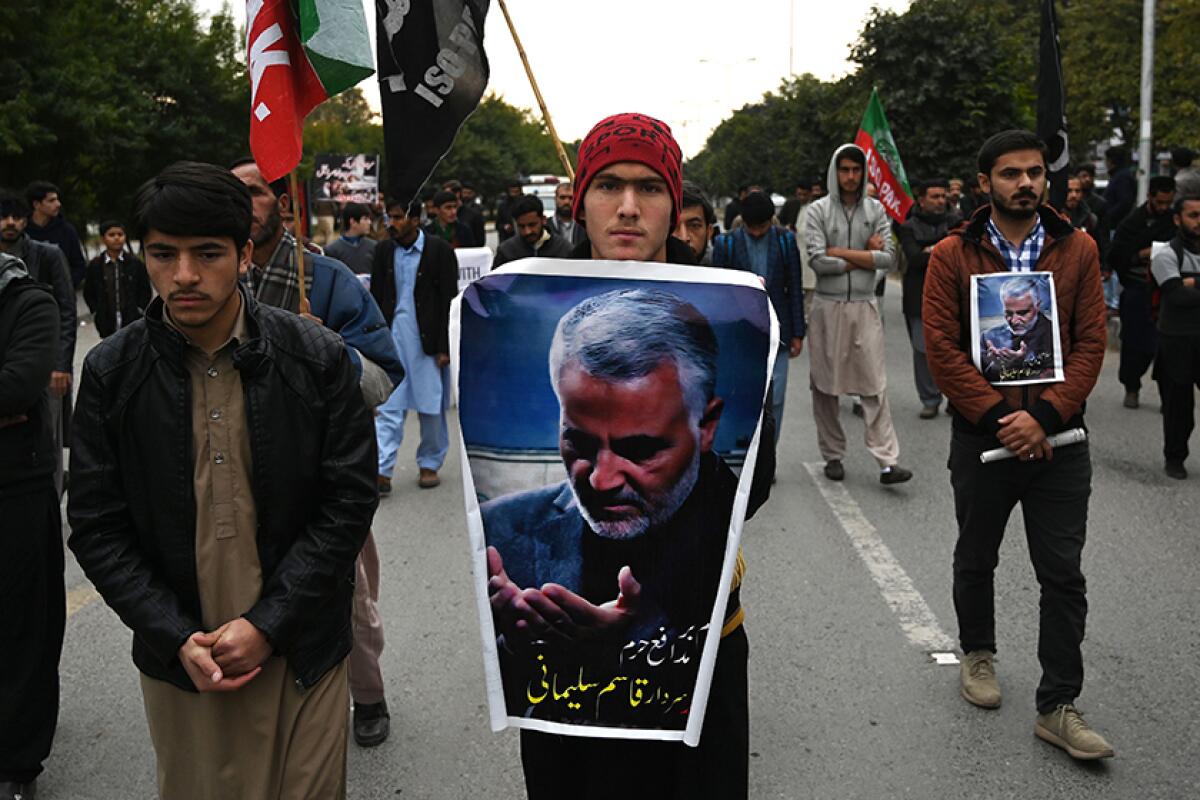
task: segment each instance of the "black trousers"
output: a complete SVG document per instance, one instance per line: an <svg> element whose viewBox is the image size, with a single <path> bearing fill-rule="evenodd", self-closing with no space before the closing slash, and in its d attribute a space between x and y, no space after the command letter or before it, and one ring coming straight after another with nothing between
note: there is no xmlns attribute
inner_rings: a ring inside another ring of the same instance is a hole
<svg viewBox="0 0 1200 800"><path fill-rule="evenodd" d="M1120 297L1121 347L1118 378L1127 391L1135 392L1140 391L1142 378L1154 362L1157 345L1157 333L1151 312L1151 289L1143 284L1131 284L1123 287Z"/></svg>
<svg viewBox="0 0 1200 800"><path fill-rule="evenodd" d="M643 800L745 800L748 795L748 705L747 678L748 640L743 626L721 639L699 747L691 748L679 742L644 741L565 736L521 730L521 756L529 800Z"/></svg>
<svg viewBox="0 0 1200 800"><path fill-rule="evenodd" d="M1163 398L1164 457L1166 461L1184 461L1189 455L1188 442L1194 428L1194 387L1200 387L1200 336L1160 335L1158 361L1160 387Z"/></svg>
<svg viewBox="0 0 1200 800"><path fill-rule="evenodd" d="M994 438L953 432L949 463L959 531L953 562L953 591L962 651L996 650L993 575L1008 518L1017 502L1021 504L1031 560L1041 589L1038 654L1043 673L1036 694L1036 706L1042 714L1062 703L1072 703L1082 689L1083 673L1081 650L1087 609L1085 580L1081 570L1081 554L1084 545L1092 469L1087 442L1056 449L1050 461L1025 462L1011 459L982 465L978 457L983 450L998 446Z"/></svg>
<svg viewBox="0 0 1200 800"><path fill-rule="evenodd" d="M3 662L0 677L0 781L27 782L36 778L49 754L57 722L59 699L59 666L65 623L64 557L59 503L51 475L46 475L43 488L7 496L0 487L0 640L3 644Z"/></svg>

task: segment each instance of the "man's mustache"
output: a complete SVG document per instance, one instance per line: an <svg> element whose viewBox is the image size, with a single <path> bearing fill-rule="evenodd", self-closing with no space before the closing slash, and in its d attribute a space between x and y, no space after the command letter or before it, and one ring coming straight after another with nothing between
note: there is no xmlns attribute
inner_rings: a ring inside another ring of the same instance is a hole
<svg viewBox="0 0 1200 800"><path fill-rule="evenodd" d="M645 502L643 497L635 490L628 486L624 486L618 490L607 492L598 492L592 488L586 478L575 485L581 499L591 508L618 505L628 505L645 512Z"/></svg>

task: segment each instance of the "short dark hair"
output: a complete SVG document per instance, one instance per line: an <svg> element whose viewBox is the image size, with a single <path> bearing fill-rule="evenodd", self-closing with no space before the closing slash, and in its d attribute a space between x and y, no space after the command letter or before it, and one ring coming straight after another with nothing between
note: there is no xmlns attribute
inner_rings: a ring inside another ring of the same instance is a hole
<svg viewBox="0 0 1200 800"><path fill-rule="evenodd" d="M742 220L745 225L760 225L771 220L775 212L774 205L769 196L762 192L750 192L742 202Z"/></svg>
<svg viewBox="0 0 1200 800"><path fill-rule="evenodd" d="M702 188L698 185L690 181L682 181L682 193L681 208L699 207L703 208L704 219L709 226L716 224L717 220L715 212L711 204L706 198Z"/></svg>
<svg viewBox="0 0 1200 800"><path fill-rule="evenodd" d="M431 199L436 207L440 207L445 204L453 202L458 202L458 197L452 192L443 190L435 193Z"/></svg>
<svg viewBox="0 0 1200 800"><path fill-rule="evenodd" d="M517 178L507 180L505 184L505 189L516 187L521 188L523 185L522 179Z"/></svg>
<svg viewBox="0 0 1200 800"><path fill-rule="evenodd" d="M287 178L279 178L275 180L268 182L268 186L277 199L282 196L291 194L290 192ZM238 167L250 164L258 167L257 163L253 156L248 155L240 157L230 164L228 168L231 172Z"/></svg>
<svg viewBox="0 0 1200 800"><path fill-rule="evenodd" d="M365 217L370 217L371 213L370 209L367 205L356 202L347 202L342 211L342 219L343 229L348 229L351 223Z"/></svg>
<svg viewBox="0 0 1200 800"><path fill-rule="evenodd" d="M1191 166L1195 157L1196 153L1188 147L1181 147L1172 150L1172 163L1179 168L1185 168Z"/></svg>
<svg viewBox="0 0 1200 800"><path fill-rule="evenodd" d="M1129 161L1129 152L1127 148L1122 145L1110 147L1104 153L1105 159L1114 163L1119 168L1126 166Z"/></svg>
<svg viewBox="0 0 1200 800"><path fill-rule="evenodd" d="M918 196L923 196L931 188L938 188L949 189L949 180L945 178L936 177L926 179L918 180L913 188Z"/></svg>
<svg viewBox="0 0 1200 800"><path fill-rule="evenodd" d="M801 189L810 190L812 185L812 180L808 177L803 177L794 182L793 189Z"/></svg>
<svg viewBox="0 0 1200 800"><path fill-rule="evenodd" d="M418 198L410 201L394 196L387 198L385 205L385 211L390 212L396 208L402 208L407 217L419 217L423 209L423 201Z"/></svg>
<svg viewBox="0 0 1200 800"><path fill-rule="evenodd" d="M865 168L866 164L865 154L862 149L856 146L850 146L842 149L836 153L835 168L839 165L842 160L850 160Z"/></svg>
<svg viewBox="0 0 1200 800"><path fill-rule="evenodd" d="M125 226L122 222L115 220L106 220L99 225L99 233L102 237L110 230L114 228L120 228L123 232L127 232Z"/></svg>
<svg viewBox="0 0 1200 800"><path fill-rule="evenodd" d="M42 180L35 180L27 186L24 193L27 202L31 205L37 202L43 201L48 194L60 194L58 187L52 183Z"/></svg>
<svg viewBox="0 0 1200 800"><path fill-rule="evenodd" d="M511 211L512 219L515 220L521 216L531 213L536 213L540 216L544 216L544 208L540 199L533 195L526 194L514 203Z"/></svg>
<svg viewBox="0 0 1200 800"><path fill-rule="evenodd" d="M464 186L458 179L449 179L444 182L442 188L445 190L455 192L459 191Z"/></svg>
<svg viewBox="0 0 1200 800"><path fill-rule="evenodd" d="M993 135L985 141L978 152L977 165L980 174L990 175L991 170L1000 157L1011 152L1026 150L1037 150L1041 155L1044 163L1047 150L1045 143L1033 132L1020 129L1010 129Z"/></svg>
<svg viewBox="0 0 1200 800"><path fill-rule="evenodd" d="M1173 193L1176 189L1175 181L1173 177L1165 175L1157 175L1149 177L1148 192L1151 195L1165 193Z"/></svg>
<svg viewBox="0 0 1200 800"><path fill-rule="evenodd" d="M1090 162L1085 162L1075 166L1071 174L1073 175L1077 175L1081 173L1086 173L1093 178L1095 177L1096 171L1095 165Z"/></svg>
<svg viewBox="0 0 1200 800"><path fill-rule="evenodd" d="M7 189L0 189L0 217L6 217L11 216L20 219L27 219L30 214L30 207L24 198L15 192Z"/></svg>
<svg viewBox="0 0 1200 800"><path fill-rule="evenodd" d="M241 247L249 240L252 217L251 195L248 188L230 170L208 163L181 161L167 167L140 187L134 198L133 230L138 239L143 239L151 229L172 235L187 236L206 235L231 238L236 246Z"/></svg>

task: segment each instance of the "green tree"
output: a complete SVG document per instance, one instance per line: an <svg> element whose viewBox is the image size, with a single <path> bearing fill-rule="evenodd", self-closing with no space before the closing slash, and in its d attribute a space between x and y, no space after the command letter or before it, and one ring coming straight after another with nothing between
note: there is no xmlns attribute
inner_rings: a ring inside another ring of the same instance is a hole
<svg viewBox="0 0 1200 800"><path fill-rule="evenodd" d="M1114 137L1130 144L1137 142L1139 128L1142 3L1138 0L1074 0L1061 11L1063 66L1067 89L1067 111L1073 149L1082 155L1095 144ZM1184 145L1200 148L1200 74L1196 69L1196 37L1200 29L1200 3L1196 0L1159 0L1156 10L1155 74L1153 131L1156 144L1166 147Z"/></svg>
<svg viewBox="0 0 1200 800"><path fill-rule="evenodd" d="M513 106L494 94L488 94L461 128L450 150L436 168L429 183L435 185L452 178L472 182L482 194L489 196L501 193L507 180L523 175L542 173L560 174L563 168L543 121L534 117L530 110Z"/></svg>
<svg viewBox="0 0 1200 800"><path fill-rule="evenodd" d="M43 0L20 8L6 3L0 16L0 132L0 173L15 189L36 178L50 179L61 187L68 214L80 222L106 216L127 218L135 189L164 166L181 158L225 163L247 148L249 89L241 56L240 38L228 10L213 17L206 30L187 0Z"/></svg>

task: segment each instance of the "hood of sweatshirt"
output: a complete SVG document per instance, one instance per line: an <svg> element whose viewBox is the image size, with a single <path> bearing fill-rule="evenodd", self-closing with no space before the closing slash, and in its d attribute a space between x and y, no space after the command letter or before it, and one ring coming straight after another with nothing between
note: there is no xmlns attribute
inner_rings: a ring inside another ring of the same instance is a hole
<svg viewBox="0 0 1200 800"><path fill-rule="evenodd" d="M0 253L0 295L2 295L9 284L14 280L19 278L28 277L28 272L23 261L5 253Z"/></svg>
<svg viewBox="0 0 1200 800"><path fill-rule="evenodd" d="M865 195L866 186L868 179L866 172L866 159L865 152L858 146L852 143L848 143L840 146L835 150L829 162L826 185L828 194L841 202L841 192L837 175L837 165L839 158L848 151L856 151L861 158L864 166L862 179L854 203L860 202Z"/></svg>

